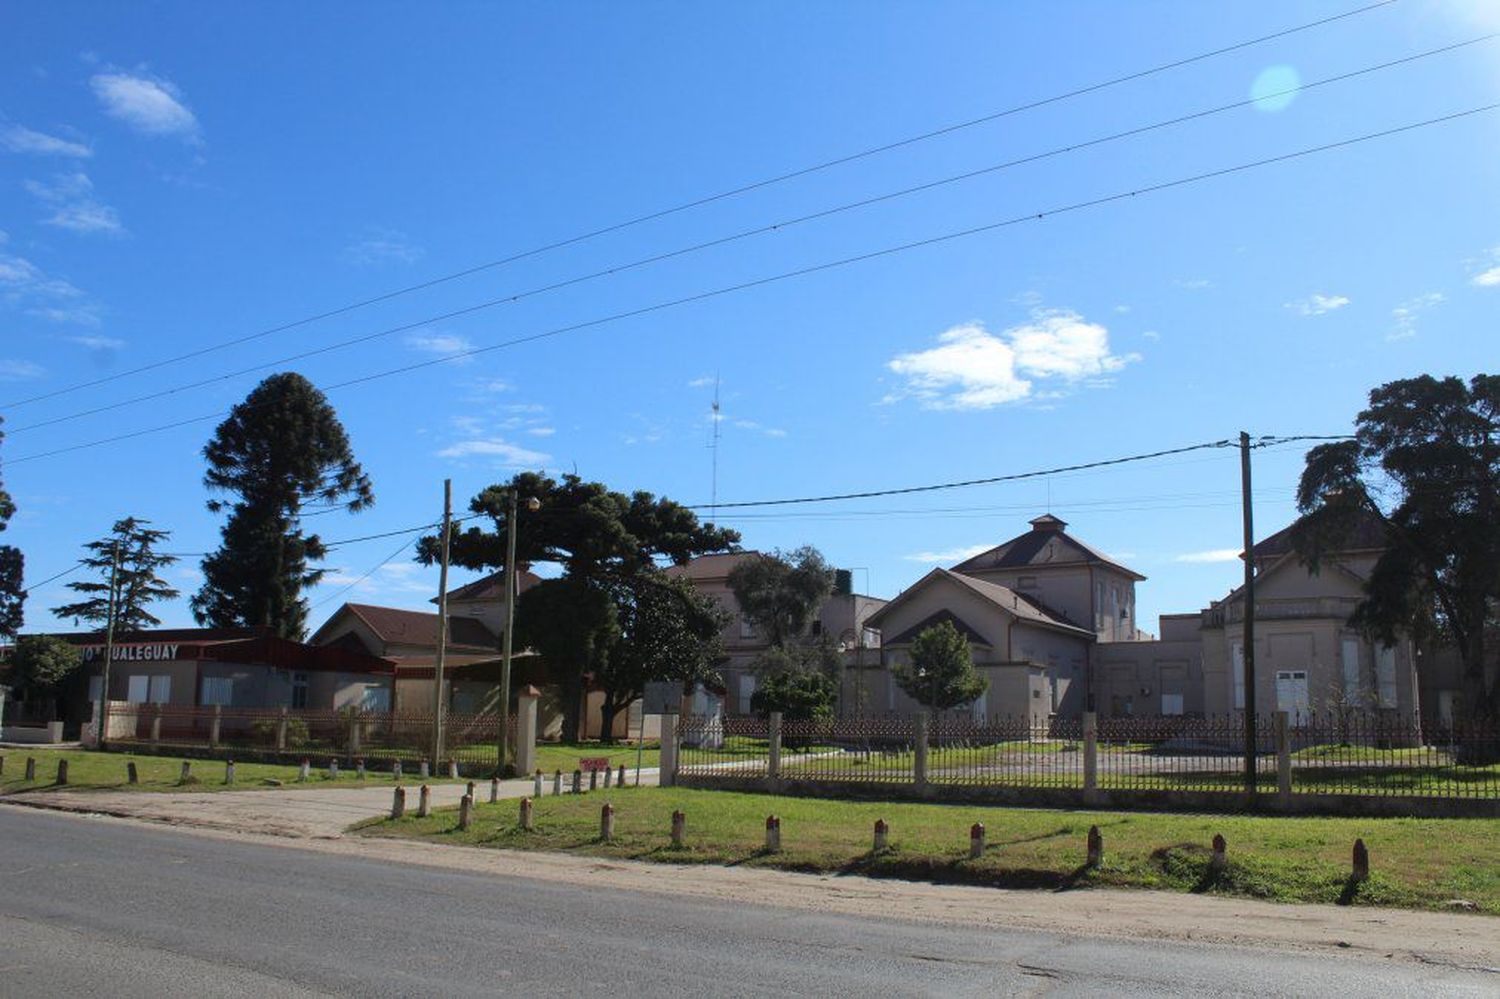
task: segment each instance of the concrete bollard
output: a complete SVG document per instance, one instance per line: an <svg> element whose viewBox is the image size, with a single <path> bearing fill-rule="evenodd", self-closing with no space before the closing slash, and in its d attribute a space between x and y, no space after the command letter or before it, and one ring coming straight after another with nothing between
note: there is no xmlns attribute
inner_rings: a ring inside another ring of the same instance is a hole
<svg viewBox="0 0 1500 999"><path fill-rule="evenodd" d="M619 774L616 782L618 787L622 787L626 786L626 766L622 763L619 768Z"/></svg>
<svg viewBox="0 0 1500 999"><path fill-rule="evenodd" d="M403 776L402 764L400 760L396 760L393 764L392 769L392 776L394 781L400 782Z"/></svg>
<svg viewBox="0 0 1500 999"><path fill-rule="evenodd" d="M227 760L225 764L225 771L224 784L231 785L235 783L235 764L233 760Z"/></svg>
<svg viewBox="0 0 1500 999"><path fill-rule="evenodd" d="M600 839L605 842L612 841L614 833L614 807L607 802L601 807L600 828Z"/></svg>
<svg viewBox="0 0 1500 999"><path fill-rule="evenodd" d="M456 761L450 760L449 765L449 778L456 780L460 778L459 766Z"/></svg>
<svg viewBox="0 0 1500 999"><path fill-rule="evenodd" d="M767 817L765 825L765 852L779 852L781 848L781 830L779 817L772 815Z"/></svg>
<svg viewBox="0 0 1500 999"><path fill-rule="evenodd" d="M498 777L492 777L490 784L490 793L489 800L492 804L497 802L499 797L499 790L500 782ZM540 798L540 782L538 782L538 788L536 796Z"/></svg>
<svg viewBox="0 0 1500 999"><path fill-rule="evenodd" d="M1369 860L1368 851L1362 839L1357 838L1353 846L1351 879L1356 882L1362 882L1367 880L1369 876Z"/></svg>
<svg viewBox="0 0 1500 999"><path fill-rule="evenodd" d="M553 780L553 796L560 796L562 793L562 773L560 769L555 772Z"/></svg>
<svg viewBox="0 0 1500 999"><path fill-rule="evenodd" d="M431 800L430 789L428 785L424 784L419 788L418 818L427 818L430 814L430 806Z"/></svg>
<svg viewBox="0 0 1500 999"><path fill-rule="evenodd" d="M132 760L127 763L127 782L132 785L138 784L139 781L137 764Z"/></svg>
<svg viewBox="0 0 1500 999"><path fill-rule="evenodd" d="M1212 841L1212 850L1209 867L1210 872L1219 873L1224 871L1227 865L1227 859L1226 855L1227 845L1224 837L1220 834L1215 834Z"/></svg>
<svg viewBox="0 0 1500 999"><path fill-rule="evenodd" d="M577 769L573 772L572 789L572 793L577 794L582 793L581 778L581 771Z"/></svg>
<svg viewBox="0 0 1500 999"><path fill-rule="evenodd" d="M1086 867L1091 868L1096 868L1102 863L1102 836L1097 825L1090 827L1087 836L1087 852Z"/></svg>
<svg viewBox="0 0 1500 999"><path fill-rule="evenodd" d="M674 848L682 848L685 831L685 813L680 810L674 810L671 820L671 843Z"/></svg>
<svg viewBox="0 0 1500 999"><path fill-rule="evenodd" d="M539 798L543 796L543 776L541 771L537 770L534 775L533 797ZM498 788L498 780L496 780L495 787Z"/></svg>
<svg viewBox="0 0 1500 999"><path fill-rule="evenodd" d="M877 819L874 824L873 841L873 851L878 853L888 849L888 839L889 827L884 819Z"/></svg>
<svg viewBox="0 0 1500 999"><path fill-rule="evenodd" d="M471 821L471 813L474 799L472 793L463 795L460 801L458 828L461 831L468 831Z"/></svg>
<svg viewBox="0 0 1500 999"><path fill-rule="evenodd" d="M393 801L390 814L391 819L399 819L403 817L405 812L406 792L403 787L399 786L394 788Z"/></svg>
<svg viewBox="0 0 1500 999"><path fill-rule="evenodd" d="M337 780L339 775L339 766L337 758L329 760L327 775L329 780Z"/></svg>
<svg viewBox="0 0 1500 999"><path fill-rule="evenodd" d="M604 786L607 790L612 786L613 780L613 770L607 767L604 771Z"/></svg>
<svg viewBox="0 0 1500 999"><path fill-rule="evenodd" d="M419 762L419 778L422 780L426 780L430 778L429 762L425 759Z"/></svg>
<svg viewBox="0 0 1500 999"><path fill-rule="evenodd" d="M365 760L361 757L356 760L356 779L363 782L366 778L366 767Z"/></svg>
<svg viewBox="0 0 1500 999"><path fill-rule="evenodd" d="M310 759L304 758L301 762L299 767L298 782L307 782L310 778Z"/></svg>
<svg viewBox="0 0 1500 999"><path fill-rule="evenodd" d="M25 772L24 778L26 782L35 782L36 762L34 758L28 757L26 761Z"/></svg>
<svg viewBox="0 0 1500 999"><path fill-rule="evenodd" d="M528 832L532 831L534 827L533 812L533 801L529 798L521 798L519 808L519 825L522 830Z"/></svg>
<svg viewBox="0 0 1500 999"><path fill-rule="evenodd" d="M56 785L66 785L68 782L68 763L67 759L63 758L58 760L56 779Z"/></svg>
<svg viewBox="0 0 1500 999"><path fill-rule="evenodd" d="M466 783L466 794L471 798L475 798L476 788L476 784L473 780Z"/></svg>
<svg viewBox="0 0 1500 999"><path fill-rule="evenodd" d="M592 768L589 772L589 789L591 792L598 789L598 770Z"/></svg>
<svg viewBox="0 0 1500 999"><path fill-rule="evenodd" d="M969 859L979 859L983 854L986 848L986 830L984 824L975 822L970 828Z"/></svg>
<svg viewBox="0 0 1500 999"><path fill-rule="evenodd" d="M185 760L181 764L179 783L187 784L192 780L191 765L191 761Z"/></svg>

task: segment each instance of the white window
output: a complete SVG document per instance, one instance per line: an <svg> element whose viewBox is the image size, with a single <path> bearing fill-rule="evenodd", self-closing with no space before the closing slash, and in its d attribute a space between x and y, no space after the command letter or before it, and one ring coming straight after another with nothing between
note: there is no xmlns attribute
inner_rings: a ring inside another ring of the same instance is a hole
<svg viewBox="0 0 1500 999"><path fill-rule="evenodd" d="M878 648L881 643L879 630L865 627L862 631L862 647L867 648Z"/></svg>
<svg viewBox="0 0 1500 999"><path fill-rule="evenodd" d="M149 702L156 704L169 703L171 698L171 675L154 675L149 678Z"/></svg>
<svg viewBox="0 0 1500 999"><path fill-rule="evenodd" d="M230 706L233 702L233 679L229 677L204 677L202 682L201 705L206 706Z"/></svg>
<svg viewBox="0 0 1500 999"><path fill-rule="evenodd" d="M389 711L390 705L390 690L386 686L370 685L365 687L360 705L362 711L383 712Z"/></svg>
<svg viewBox="0 0 1500 999"><path fill-rule="evenodd" d="M97 702L101 696L102 684L103 676L93 676L89 678L88 694L88 698L91 703Z"/></svg>
<svg viewBox="0 0 1500 999"><path fill-rule="evenodd" d="M149 677L132 675L128 679L127 702L134 704L146 703L149 699Z"/></svg>
<svg viewBox="0 0 1500 999"><path fill-rule="evenodd" d="M1243 645L1235 642L1232 646L1233 696L1233 709L1238 710L1243 710L1245 706L1245 666Z"/></svg>
<svg viewBox="0 0 1500 999"><path fill-rule="evenodd" d="M1294 718L1306 716L1309 708L1308 691L1308 673L1304 670L1277 671L1275 676L1276 708L1290 713Z"/></svg>
<svg viewBox="0 0 1500 999"><path fill-rule="evenodd" d="M1184 711L1184 695L1180 693L1162 693L1161 698L1161 714L1165 716L1170 715L1182 715Z"/></svg>
<svg viewBox="0 0 1500 999"><path fill-rule="evenodd" d="M1398 702L1396 675L1396 651L1393 645L1379 645L1375 651L1375 657L1377 688L1377 703L1380 708L1397 708Z"/></svg>
<svg viewBox="0 0 1500 999"><path fill-rule="evenodd" d="M740 619L740 637L744 639L754 639L756 636L756 630L754 622L747 616L742 615Z"/></svg>
<svg viewBox="0 0 1500 999"><path fill-rule="evenodd" d="M1345 704L1352 707L1360 704L1362 700L1360 676L1359 649L1359 642L1357 638L1345 637L1341 642L1342 676L1343 695Z"/></svg>
<svg viewBox="0 0 1500 999"><path fill-rule="evenodd" d="M751 702L757 686L756 676L744 674L739 677L739 714L749 714L752 710Z"/></svg>

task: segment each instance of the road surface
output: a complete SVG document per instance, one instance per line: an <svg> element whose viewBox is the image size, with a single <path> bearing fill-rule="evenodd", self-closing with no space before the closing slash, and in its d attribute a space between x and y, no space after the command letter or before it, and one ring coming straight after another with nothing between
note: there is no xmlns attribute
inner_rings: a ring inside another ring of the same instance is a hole
<svg viewBox="0 0 1500 999"><path fill-rule="evenodd" d="M110 819L0 807L0 842L5 843L0 901L0 995L14 996L477 995L747 996L1048 995L1496 995L1500 974L1479 969L1184 942L1107 939L1027 930L979 931L914 922L620 891L608 887L605 870L597 887L429 867L142 826Z"/></svg>

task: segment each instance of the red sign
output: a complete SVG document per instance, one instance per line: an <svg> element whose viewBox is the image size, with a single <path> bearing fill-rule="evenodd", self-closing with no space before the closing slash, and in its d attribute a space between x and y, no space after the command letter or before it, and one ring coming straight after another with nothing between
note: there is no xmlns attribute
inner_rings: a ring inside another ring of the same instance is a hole
<svg viewBox="0 0 1500 999"><path fill-rule="evenodd" d="M584 772L602 771L610 769L610 761L608 757L588 757L579 759L579 769Z"/></svg>

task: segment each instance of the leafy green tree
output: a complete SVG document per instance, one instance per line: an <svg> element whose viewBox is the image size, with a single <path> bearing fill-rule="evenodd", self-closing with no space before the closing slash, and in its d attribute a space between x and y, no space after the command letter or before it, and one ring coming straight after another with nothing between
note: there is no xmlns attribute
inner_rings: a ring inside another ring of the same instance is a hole
<svg viewBox="0 0 1500 999"><path fill-rule="evenodd" d="M176 599L180 593L159 576L160 570L176 562L177 557L157 552L156 547L170 537L170 532L150 528L148 520L128 517L115 523L110 534L85 546L91 554L81 560L99 579L72 582L67 585L85 599L53 608L52 613L58 617L105 627L108 623L110 606L109 591L115 552L119 552L119 566L116 574L115 628L120 631L135 631L159 625L161 621L146 609L152 601Z"/></svg>
<svg viewBox="0 0 1500 999"><path fill-rule="evenodd" d="M588 677L603 669L610 648L619 636L619 624L615 605L607 591L585 579L566 576L539 582L518 596L515 617L517 645L534 650L544 658L551 679L558 687L563 711L562 740L574 744L579 738L582 699Z"/></svg>
<svg viewBox="0 0 1500 999"><path fill-rule="evenodd" d="M18 636L12 655L8 684L25 693L28 700L55 698L59 689L82 664L81 650L54 636L34 634Z"/></svg>
<svg viewBox="0 0 1500 999"><path fill-rule="evenodd" d="M1319 445L1308 452L1296 499L1302 516L1294 530L1294 544L1313 571L1372 519L1378 522L1386 547L1373 569L1351 623L1392 644L1403 631L1420 641L1451 641L1461 658L1465 675L1464 707L1472 719L1500 721L1500 664L1492 641L1500 598L1500 376L1480 375L1469 380L1423 376L1390 382L1371 391L1368 407L1357 416L1354 439Z"/></svg>
<svg viewBox="0 0 1500 999"><path fill-rule="evenodd" d="M670 577L655 569L637 573L613 590L620 633L600 663L593 679L605 694L601 709L601 733L609 740L617 713L643 694L646 682L676 680L687 689L695 682L714 682L719 678L714 666L722 658L722 630L729 618L716 602L698 592L690 580Z"/></svg>
<svg viewBox="0 0 1500 999"><path fill-rule="evenodd" d="M349 439L326 397L299 373L275 374L262 381L219 427L203 452L209 466L204 481L208 489L234 495L232 502L212 498L207 504L211 513L230 508L220 547L201 563L206 582L190 601L198 623L215 627L268 626L284 637L300 639L306 632L307 603L300 594L320 580L325 570L311 566L326 554L319 536L302 533L303 506L317 501L322 509L363 510L375 501L370 481L353 454Z"/></svg>
<svg viewBox="0 0 1500 999"><path fill-rule="evenodd" d="M975 670L968 641L949 620L945 620L924 629L912 641L908 663L895 665L892 670L893 677L902 690L923 705L934 710L948 710L973 701L985 692L989 682Z"/></svg>
<svg viewBox="0 0 1500 999"><path fill-rule="evenodd" d="M755 558L745 559L730 572L727 581L741 610L761 631L772 647L784 648L803 638L833 589L835 573L817 549L811 546L804 546L788 553L777 551Z"/></svg>
<svg viewBox="0 0 1500 999"><path fill-rule="evenodd" d="M23 607L26 593L23 587L24 575L24 558L19 549L8 545L0 545L0 636L14 636L23 624ZM0 532L4 531L15 511L15 505L0 480ZM0 442L5 437L0 431Z"/></svg>
<svg viewBox="0 0 1500 999"><path fill-rule="evenodd" d="M773 649L759 657L758 666L762 680L751 698L751 710L764 717L773 712L781 712L785 721L821 721L833 717L833 705L837 692L837 681L834 675L810 662L801 649L789 652L783 649Z"/></svg>

